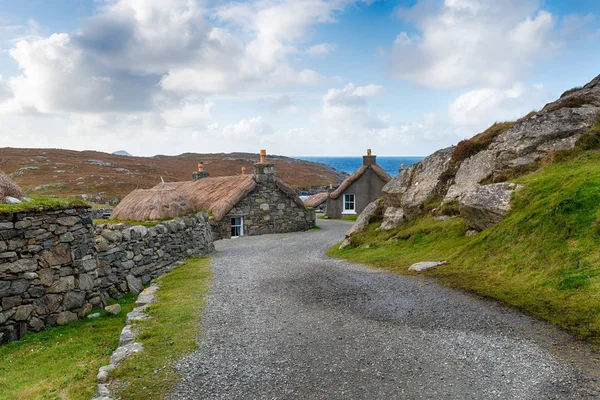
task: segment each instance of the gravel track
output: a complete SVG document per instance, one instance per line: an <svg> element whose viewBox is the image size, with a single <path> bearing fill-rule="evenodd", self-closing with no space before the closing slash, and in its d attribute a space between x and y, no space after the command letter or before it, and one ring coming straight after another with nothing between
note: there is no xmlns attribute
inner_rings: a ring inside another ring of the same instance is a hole
<svg viewBox="0 0 600 400"><path fill-rule="evenodd" d="M350 225L340 221L319 220L320 230L300 233L258 236L218 242L214 260L214 281L202 321L202 336L199 349L178 364L182 377L170 399L555 399L577 399L598 398L598 354L556 328L495 303L442 287L425 278L401 276L329 258L323 252L341 238Z"/></svg>

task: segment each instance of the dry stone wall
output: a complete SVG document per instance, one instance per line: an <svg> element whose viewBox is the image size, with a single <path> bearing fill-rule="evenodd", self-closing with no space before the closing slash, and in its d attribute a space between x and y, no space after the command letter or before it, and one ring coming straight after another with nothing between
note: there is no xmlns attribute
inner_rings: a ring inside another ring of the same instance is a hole
<svg viewBox="0 0 600 400"><path fill-rule="evenodd" d="M0 344L18 339L31 330L35 332L50 326L67 324L83 317L93 309L104 306L107 295L117 297L130 290L139 292L144 284L169 269L170 264L193 255L203 255L213 250L212 238L206 215L201 214L165 222L151 228L123 225L93 226L90 209L84 208L73 208L64 210L53 211L0 214Z"/></svg>

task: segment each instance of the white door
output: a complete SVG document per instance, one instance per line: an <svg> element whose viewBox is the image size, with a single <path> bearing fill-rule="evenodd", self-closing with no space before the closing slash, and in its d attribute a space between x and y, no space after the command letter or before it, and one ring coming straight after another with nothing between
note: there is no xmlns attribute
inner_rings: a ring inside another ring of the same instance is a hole
<svg viewBox="0 0 600 400"><path fill-rule="evenodd" d="M243 218L241 217L232 217L231 220L231 238L235 238L240 237L244 235L243 228Z"/></svg>

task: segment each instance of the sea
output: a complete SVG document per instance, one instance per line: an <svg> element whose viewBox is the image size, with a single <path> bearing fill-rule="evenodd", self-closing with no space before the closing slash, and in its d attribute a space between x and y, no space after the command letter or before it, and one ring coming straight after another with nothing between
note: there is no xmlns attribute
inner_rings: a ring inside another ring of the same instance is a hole
<svg viewBox="0 0 600 400"><path fill-rule="evenodd" d="M328 157L324 156L320 157L314 156L304 156L296 158L309 161L325 163L338 170L351 174L361 166L363 161L362 157ZM390 176L395 177L402 164L407 167L420 161L425 157L407 156L377 156L377 164L385 170Z"/></svg>

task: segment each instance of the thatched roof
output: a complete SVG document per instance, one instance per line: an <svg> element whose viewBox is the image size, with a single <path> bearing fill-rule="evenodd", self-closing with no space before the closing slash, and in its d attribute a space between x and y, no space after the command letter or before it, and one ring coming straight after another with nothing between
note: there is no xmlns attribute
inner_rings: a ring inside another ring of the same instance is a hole
<svg viewBox="0 0 600 400"><path fill-rule="evenodd" d="M383 182L387 183L392 180L392 177L384 170L379 166L375 164L370 164L368 165L363 165L341 183L341 185L333 192L329 195L332 199L336 199L343 194L346 189L354 182L360 178L368 169L371 169Z"/></svg>
<svg viewBox="0 0 600 400"><path fill-rule="evenodd" d="M155 220L183 215L194 211L194 209L185 197L181 196L174 188L166 187L157 187L150 189L136 189L124 198L114 209L110 217L126 221L129 219L138 221L151 220Z"/></svg>
<svg viewBox="0 0 600 400"><path fill-rule="evenodd" d="M305 206L310 207L317 207L326 201L329 195L330 194L326 192L322 192L314 195L305 200L304 201Z"/></svg>
<svg viewBox="0 0 600 400"><path fill-rule="evenodd" d="M2 171L0 169L0 201L3 201L5 197L13 197L21 199L25 196L21 188L9 177Z"/></svg>

